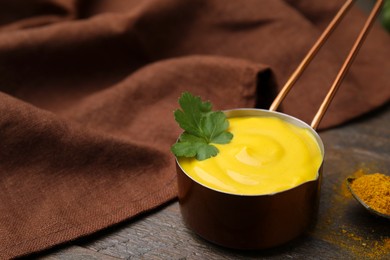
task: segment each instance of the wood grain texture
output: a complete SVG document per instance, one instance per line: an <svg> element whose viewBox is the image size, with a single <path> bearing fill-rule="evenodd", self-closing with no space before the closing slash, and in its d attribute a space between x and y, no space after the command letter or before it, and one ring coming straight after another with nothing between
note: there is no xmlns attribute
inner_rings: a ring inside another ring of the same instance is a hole
<svg viewBox="0 0 390 260"><path fill-rule="evenodd" d="M96 260L100 259L105 260L112 260L119 259L114 257L113 257L99 253L95 251L85 248L77 246L69 246L68 248L61 250L58 251L52 254L42 257L40 258L43 260L54 260L58 259L69 260L83 259L92 260Z"/></svg>
<svg viewBox="0 0 390 260"><path fill-rule="evenodd" d="M341 259L390 259L390 246L384 244L390 240L390 226L388 221L373 216L364 210L350 195L345 189L344 184L346 177L353 175L356 170L363 169L368 173L381 172L389 175L390 163L390 105L387 106L346 125L320 133L325 145L325 155L324 176L322 185L320 206L317 224L312 230L303 236L283 246L269 250L257 251L239 251L226 249L209 243L191 232L184 224L181 218L179 206L176 201L164 206L156 211L142 216L84 239L73 242L74 246L61 248L47 252L42 255L42 259L181 259Z"/></svg>

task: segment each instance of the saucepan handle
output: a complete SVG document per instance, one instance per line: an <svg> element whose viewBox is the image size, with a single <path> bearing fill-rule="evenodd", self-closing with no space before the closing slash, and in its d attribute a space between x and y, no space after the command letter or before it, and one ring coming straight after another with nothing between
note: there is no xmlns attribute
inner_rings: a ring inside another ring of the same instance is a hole
<svg viewBox="0 0 390 260"><path fill-rule="evenodd" d="M364 25L352 47L347 57L341 67L330 89L313 119L311 123L311 127L316 130L328 108L340 85L364 41L378 14L383 4L383 0L377 0ZM294 84L299 78L303 72L315 56L319 50L342 19L354 2L353 0L347 0L313 46L287 81L269 108L270 111L275 111L291 89Z"/></svg>

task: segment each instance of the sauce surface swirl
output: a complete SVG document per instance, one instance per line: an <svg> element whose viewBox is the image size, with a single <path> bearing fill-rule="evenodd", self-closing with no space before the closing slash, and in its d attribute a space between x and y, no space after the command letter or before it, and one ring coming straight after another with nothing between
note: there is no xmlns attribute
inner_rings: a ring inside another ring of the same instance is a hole
<svg viewBox="0 0 390 260"><path fill-rule="evenodd" d="M199 161L194 158L178 158L179 163L183 170L194 180L210 188L227 193L247 195L257 195L270 194L290 189L308 181L315 180L318 176L318 172L322 162L322 155L319 145L310 130L299 127L275 117L238 117L229 119L229 130L234 136L230 143L224 145L214 144L220 151L218 155L203 161Z"/></svg>

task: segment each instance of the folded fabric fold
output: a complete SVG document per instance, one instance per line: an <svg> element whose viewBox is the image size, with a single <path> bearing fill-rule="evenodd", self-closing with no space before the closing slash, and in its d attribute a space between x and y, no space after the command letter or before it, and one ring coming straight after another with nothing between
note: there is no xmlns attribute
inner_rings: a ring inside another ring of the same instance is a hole
<svg viewBox="0 0 390 260"><path fill-rule="evenodd" d="M217 57L192 56L157 62L138 71L114 86L94 93L74 103L70 108L57 114L42 109L5 94L0 94L0 159L0 212L0 257L7 258L37 251L86 235L154 208L176 197L176 185L174 159L169 150L180 132L174 121L172 112L177 106L177 97L185 90L211 98L217 109L225 109L235 107L253 107L256 102L257 78L261 75L272 85L272 75L267 67L240 60ZM276 86L265 85L258 87L268 89Z"/></svg>

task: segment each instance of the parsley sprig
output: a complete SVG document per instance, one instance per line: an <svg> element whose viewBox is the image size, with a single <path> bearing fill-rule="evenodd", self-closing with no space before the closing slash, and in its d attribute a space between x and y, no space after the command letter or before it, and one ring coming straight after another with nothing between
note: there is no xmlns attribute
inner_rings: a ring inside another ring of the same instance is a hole
<svg viewBox="0 0 390 260"><path fill-rule="evenodd" d="M230 142L233 137L231 133L226 131L229 126L229 123L225 114L221 111L212 111L212 105L209 101L203 102L200 97L197 97L188 92L184 92L179 99L179 103L181 108L174 111L174 116L176 121L184 131L180 136L178 142L171 147L171 151L178 157L196 157L197 160L204 160L217 155L219 151L212 143L219 144L225 144Z"/></svg>

